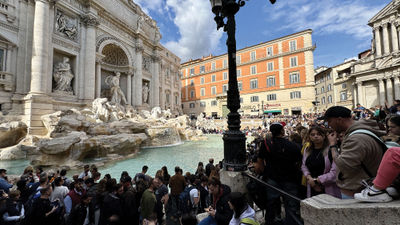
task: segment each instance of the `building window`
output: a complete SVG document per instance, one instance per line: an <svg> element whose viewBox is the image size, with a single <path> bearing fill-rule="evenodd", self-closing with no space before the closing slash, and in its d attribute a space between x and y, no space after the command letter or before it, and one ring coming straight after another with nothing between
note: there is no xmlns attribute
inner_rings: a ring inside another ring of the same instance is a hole
<svg viewBox="0 0 400 225"><path fill-rule="evenodd" d="M216 100L212 100L214 101L211 101L211 106L216 106L217 105L217 101Z"/></svg>
<svg viewBox="0 0 400 225"><path fill-rule="evenodd" d="M190 71L190 75L194 75L194 68L191 68Z"/></svg>
<svg viewBox="0 0 400 225"><path fill-rule="evenodd" d="M223 68L227 68L228 66L228 64L227 59L224 59L223 64Z"/></svg>
<svg viewBox="0 0 400 225"><path fill-rule="evenodd" d="M300 83L300 74L298 72L294 72L294 73L289 74L290 82L290 84Z"/></svg>
<svg viewBox="0 0 400 225"><path fill-rule="evenodd" d="M330 80L331 78L331 73L333 72L331 72L327 74L327 80Z"/></svg>
<svg viewBox="0 0 400 225"><path fill-rule="evenodd" d="M195 92L192 90L190 93L190 97L193 98L195 97Z"/></svg>
<svg viewBox="0 0 400 225"><path fill-rule="evenodd" d="M195 108L195 103L190 103L189 106L189 108Z"/></svg>
<svg viewBox="0 0 400 225"><path fill-rule="evenodd" d="M242 81L238 82L238 90L241 91L242 91L243 87L242 89L242 82L240 82Z"/></svg>
<svg viewBox="0 0 400 225"><path fill-rule="evenodd" d="M315 88L315 94L318 95L318 90L319 89Z"/></svg>
<svg viewBox="0 0 400 225"><path fill-rule="evenodd" d="M257 66L255 65L253 66L251 66L251 74L256 74L257 72Z"/></svg>
<svg viewBox="0 0 400 225"><path fill-rule="evenodd" d="M223 87L223 93L227 93L228 89L228 84L224 84Z"/></svg>
<svg viewBox="0 0 400 225"><path fill-rule="evenodd" d="M273 47L268 47L267 50L267 56L272 56L273 54Z"/></svg>
<svg viewBox="0 0 400 225"><path fill-rule="evenodd" d="M267 87L274 87L275 85L275 77L273 76L271 76L267 78Z"/></svg>
<svg viewBox="0 0 400 225"><path fill-rule="evenodd" d="M342 89L346 89L347 87L346 83L343 83L342 85Z"/></svg>
<svg viewBox="0 0 400 225"><path fill-rule="evenodd" d="M341 92L340 95L340 100L342 101L346 101L347 99L347 92Z"/></svg>
<svg viewBox="0 0 400 225"><path fill-rule="evenodd" d="M297 47L296 44L296 40L292 40L291 42L290 40L290 51L296 51Z"/></svg>
<svg viewBox="0 0 400 225"><path fill-rule="evenodd" d="M211 89L211 94L214 95L216 94L216 86L212 86Z"/></svg>
<svg viewBox="0 0 400 225"><path fill-rule="evenodd" d="M204 73L205 71L205 66L203 65L204 66L200 66L200 73Z"/></svg>
<svg viewBox="0 0 400 225"><path fill-rule="evenodd" d="M323 105L326 103L325 98L326 97L322 97L321 102L322 106Z"/></svg>
<svg viewBox="0 0 400 225"><path fill-rule="evenodd" d="M332 103L332 96L330 94L327 99L328 100L328 104Z"/></svg>
<svg viewBox="0 0 400 225"><path fill-rule="evenodd" d="M237 69L237 77L241 77L241 69Z"/></svg>
<svg viewBox="0 0 400 225"><path fill-rule="evenodd" d="M297 56L293 57L291 57L290 60L290 67L294 67L298 65L297 62Z"/></svg>
<svg viewBox="0 0 400 225"><path fill-rule="evenodd" d="M250 89L257 89L258 87L258 80L256 79L252 79L250 82Z"/></svg>
<svg viewBox="0 0 400 225"><path fill-rule="evenodd" d="M259 101L259 97L257 96L251 96L250 101L253 102L258 102Z"/></svg>
<svg viewBox="0 0 400 225"><path fill-rule="evenodd" d="M236 58L236 62L237 64L241 64L241 55L237 55Z"/></svg>
<svg viewBox="0 0 400 225"><path fill-rule="evenodd" d="M204 77L201 77L200 80L201 80L201 84L204 84L205 80Z"/></svg>
<svg viewBox="0 0 400 225"><path fill-rule="evenodd" d="M212 82L215 82L216 80L216 75L214 75L216 74L212 75Z"/></svg>
<svg viewBox="0 0 400 225"><path fill-rule="evenodd" d="M255 61L256 59L256 52L254 51L252 52L251 53L251 61Z"/></svg>
<svg viewBox="0 0 400 225"><path fill-rule="evenodd" d="M321 93L324 93L325 91L324 86L322 86L321 89Z"/></svg>
<svg viewBox="0 0 400 225"><path fill-rule="evenodd" d="M227 80L228 78L228 73L227 72L223 72L223 80Z"/></svg>
<svg viewBox="0 0 400 225"><path fill-rule="evenodd" d="M194 86L194 80L191 80L190 83L191 86Z"/></svg>
<svg viewBox="0 0 400 225"><path fill-rule="evenodd" d="M211 65L211 69L214 70L216 69L216 63L214 61Z"/></svg>
<svg viewBox="0 0 400 225"><path fill-rule="evenodd" d="M200 107L206 107L206 102L202 101L200 103Z"/></svg>
<svg viewBox="0 0 400 225"><path fill-rule="evenodd" d="M267 71L273 71L273 62L268 62L267 65Z"/></svg>
<svg viewBox="0 0 400 225"><path fill-rule="evenodd" d="M331 84L328 84L327 89L328 92L331 91L332 87Z"/></svg>
<svg viewBox="0 0 400 225"><path fill-rule="evenodd" d="M272 101L276 100L276 94L271 94L267 95L267 101Z"/></svg>
<svg viewBox="0 0 400 225"><path fill-rule="evenodd" d="M295 92L290 92L290 98L292 99L296 99L301 98L301 92L299 91L293 91Z"/></svg>
<svg viewBox="0 0 400 225"><path fill-rule="evenodd" d="M205 96L205 88L201 88L200 93L201 91L201 96Z"/></svg>

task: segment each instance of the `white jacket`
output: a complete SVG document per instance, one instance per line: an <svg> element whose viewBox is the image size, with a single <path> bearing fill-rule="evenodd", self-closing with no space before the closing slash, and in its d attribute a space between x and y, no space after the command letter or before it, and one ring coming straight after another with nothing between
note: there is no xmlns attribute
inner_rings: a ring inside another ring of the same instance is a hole
<svg viewBox="0 0 400 225"><path fill-rule="evenodd" d="M244 218L250 218L254 220L255 220L255 211L248 205L246 210L241 214L239 218L236 219L235 216L235 212L233 215L231 220L230 221L229 225L238 225L242 224L239 222Z"/></svg>

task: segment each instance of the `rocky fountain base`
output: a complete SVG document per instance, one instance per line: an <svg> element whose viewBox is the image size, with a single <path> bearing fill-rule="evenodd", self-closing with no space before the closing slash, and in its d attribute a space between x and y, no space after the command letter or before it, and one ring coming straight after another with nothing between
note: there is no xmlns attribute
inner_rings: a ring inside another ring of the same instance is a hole
<svg viewBox="0 0 400 225"><path fill-rule="evenodd" d="M188 126L189 120L186 115L175 118L170 118L171 114L168 110L164 111L157 107L150 112L143 110L138 112L130 106L125 107L109 102L104 98L93 100L92 109L59 111L54 113L42 116L42 121L48 132L46 136L35 136L27 135L27 127L22 121L3 121L0 125L0 143L0 160L10 160L28 158L32 165L67 167L76 167L82 165L82 161L89 159L102 159L107 162L132 156L142 147L152 147L176 144L186 140L197 140L206 138L200 130L196 130Z"/></svg>

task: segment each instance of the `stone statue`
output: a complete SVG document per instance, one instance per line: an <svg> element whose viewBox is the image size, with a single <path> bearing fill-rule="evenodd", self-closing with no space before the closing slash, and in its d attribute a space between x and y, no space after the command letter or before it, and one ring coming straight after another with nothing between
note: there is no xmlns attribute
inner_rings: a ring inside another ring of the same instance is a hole
<svg viewBox="0 0 400 225"><path fill-rule="evenodd" d="M69 23L69 21L65 15L64 15L59 11L57 11L56 20L56 25L55 23L56 29L57 31L64 34L69 38L72 39L76 39L77 35L77 29L76 25Z"/></svg>
<svg viewBox="0 0 400 225"><path fill-rule="evenodd" d="M56 87L53 89L56 91L66 92L70 94L72 94L73 91L71 86L71 82L74 77L74 76L71 71L71 68L69 62L69 58L67 57L63 57L63 61L59 63L55 66L54 73L54 79L56 83Z"/></svg>
<svg viewBox="0 0 400 225"><path fill-rule="evenodd" d="M140 15L137 20L137 31L140 32L138 31L142 30L143 26L143 24L145 20L143 16L144 15Z"/></svg>
<svg viewBox="0 0 400 225"><path fill-rule="evenodd" d="M142 95L143 103L148 103L149 89L148 83L144 83L142 90Z"/></svg>
<svg viewBox="0 0 400 225"><path fill-rule="evenodd" d="M150 67L151 61L150 63L150 58L146 57L143 56L143 61L142 66L145 71L150 71Z"/></svg>
<svg viewBox="0 0 400 225"><path fill-rule="evenodd" d="M119 104L126 105L127 103L125 96L121 89L119 84L120 78L120 73L116 71L115 75L110 75L105 79L105 83L110 87L111 100L109 101Z"/></svg>

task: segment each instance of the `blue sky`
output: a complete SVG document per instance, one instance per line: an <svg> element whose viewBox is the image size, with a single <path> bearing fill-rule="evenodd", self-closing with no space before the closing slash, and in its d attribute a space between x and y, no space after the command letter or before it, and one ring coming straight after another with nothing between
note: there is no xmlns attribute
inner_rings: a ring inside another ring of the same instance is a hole
<svg viewBox="0 0 400 225"><path fill-rule="evenodd" d="M370 48L372 36L372 30L367 24L369 19L392 0L279 0L272 6L268 0L248 0L236 15L236 21L237 29L236 33L237 49L239 49L307 29L313 29L313 42L317 47L314 53L314 66L333 66L341 63L346 59L354 57L359 53ZM141 6L143 10L156 20L162 35L161 43L181 58L183 62L211 54L218 55L226 53L226 34L221 30L217 32L209 0L132 0Z"/></svg>

